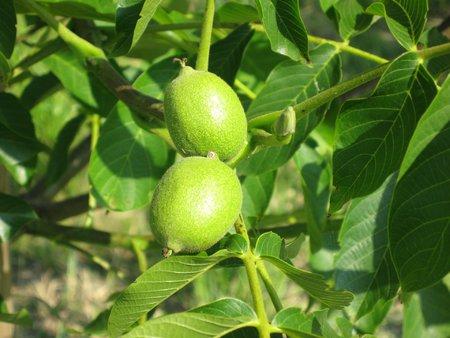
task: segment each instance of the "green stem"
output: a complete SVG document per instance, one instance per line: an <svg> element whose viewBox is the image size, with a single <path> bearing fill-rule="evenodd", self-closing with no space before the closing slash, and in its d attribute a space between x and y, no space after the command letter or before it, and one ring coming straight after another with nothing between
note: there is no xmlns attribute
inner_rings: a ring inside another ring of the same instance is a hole
<svg viewBox="0 0 450 338"><path fill-rule="evenodd" d="M270 297L276 311L280 311L283 307L282 303L277 293L272 281L263 261L261 260L257 260L256 265L257 270L262 279L267 291L268 291Z"/></svg>
<svg viewBox="0 0 450 338"><path fill-rule="evenodd" d="M237 233L241 235L246 239L248 246L247 252L241 256L241 258L244 264L246 271L253 300L254 308L259 320L258 330L260 338L270 338L271 327L269 322L267 316L264 304L262 291L258 277L256 265L257 259L251 249L250 240L241 214L235 224L235 229Z"/></svg>
<svg viewBox="0 0 450 338"><path fill-rule="evenodd" d="M361 74L349 80L340 83L309 98L293 107L296 113L296 119L298 120L306 113L323 105L357 87L381 76L389 64L385 64L367 72ZM265 126L274 123L282 113L282 111L276 111L255 118L249 121L249 126L253 128Z"/></svg>
<svg viewBox="0 0 450 338"><path fill-rule="evenodd" d="M100 116L97 114L93 114L91 117L91 137L90 150L91 156L94 151L99 138L100 122ZM88 204L89 208L87 214L85 225L87 227L92 227L93 223L93 214L97 206L96 200L92 192L92 185L89 190L89 195Z"/></svg>
<svg viewBox="0 0 450 338"><path fill-rule="evenodd" d="M132 247L138 262L138 266L141 273L141 274L145 272L148 268L148 264L147 259L145 255L143 244L145 244L146 243L138 240L132 240ZM144 314L140 317L139 321L140 325L144 324L147 320L147 314Z"/></svg>
<svg viewBox="0 0 450 338"><path fill-rule="evenodd" d="M207 2L204 16L204 20L202 26L200 43L198 51L198 55L196 63L196 70L206 71L208 70L209 60L209 52L211 41L211 37L213 25L214 18L215 4L215 0L206 0Z"/></svg>
<svg viewBox="0 0 450 338"><path fill-rule="evenodd" d="M384 64L390 61L379 56L351 46L348 43L348 41L342 42L328 39L311 35L308 35L308 40L315 44L321 44L326 43L330 44L334 46L338 49L345 52L352 54L379 64Z"/></svg>
<svg viewBox="0 0 450 338"><path fill-rule="evenodd" d="M421 59L425 60L445 55L450 54L450 41L449 43L445 43L440 45L424 49L416 52L419 56Z"/></svg>
<svg viewBox="0 0 450 338"><path fill-rule="evenodd" d="M257 95L248 87L238 79L236 78L234 82L235 87L238 89L250 99L253 100L255 99Z"/></svg>
<svg viewBox="0 0 450 338"><path fill-rule="evenodd" d="M42 6L33 0L16 0L20 5L24 7L29 9L34 12L45 22L56 31L61 38L63 40L73 49L84 57L93 57L107 59L102 49L99 48L72 32L72 31L56 20L50 12L49 12Z"/></svg>

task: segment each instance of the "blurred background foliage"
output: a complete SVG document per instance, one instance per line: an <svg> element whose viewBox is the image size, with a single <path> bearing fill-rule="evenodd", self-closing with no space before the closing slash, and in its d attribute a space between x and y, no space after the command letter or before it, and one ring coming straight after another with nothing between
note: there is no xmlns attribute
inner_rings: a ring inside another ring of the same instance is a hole
<svg viewBox="0 0 450 338"><path fill-rule="evenodd" d="M28 308L34 323L33 328L15 327L15 337L68 337L87 326L91 333L102 334L103 310L108 307L115 293L133 281L139 272L135 256L129 251L117 248L113 249L86 245L81 247L100 256L116 269L106 270L81 253L43 238L23 236L12 246L14 308ZM15 85L12 90L16 95L28 98L37 138L51 148L65 124L81 112L90 114L90 107L64 89L59 82L63 81L63 74L59 74L59 81L49 73L59 60L52 56L44 62L35 64L23 75L25 79ZM230 295L251 302L245 276L240 269L217 268L199 279L158 308L156 313L177 312ZM258 223L294 222L304 218L302 184L294 159L278 170L274 187L266 217ZM156 33L148 30L130 54L116 58L118 67L122 68L124 74L131 82L152 64L168 57L180 54L180 50L173 48L176 35L169 33ZM256 31L246 50L237 78L257 93L274 66L286 58L271 51L267 38ZM36 51L36 47L56 36L54 32L39 23L39 19L33 16L18 15L17 43L11 61L13 65ZM146 209L125 212L107 212L100 210L94 212L93 219L96 228L133 234L145 234L149 232ZM387 29L383 20L378 20L372 28L352 40L352 45L390 59L402 52ZM318 0L301 0L302 15L310 34L338 40L338 35L333 24L321 10ZM301 250L294 263L300 267L310 264L310 268L327 273L327 263L332 258L334 237L324 239L331 244L316 257L309 257L309 243L301 237L288 239L288 247ZM202 18L204 0L165 0L162 7L175 22L198 21ZM272 271L276 287L286 306L293 305L303 308L310 306L308 298L276 271ZM380 337L397 337L401 335L401 304L395 304L376 335ZM105 6L97 9L106 19L94 21L104 35L98 36L105 49L110 48L108 34L113 32L114 6L109 6L105 0ZM55 198L61 200L76 196L88 190L87 172L84 168ZM428 25L434 28L450 15L449 0L431 0ZM373 66L371 62L343 53L343 74L346 79ZM335 102L331 107L326 121L319 128L323 144L332 144L333 121L340 102ZM36 102L25 94L34 81L46 94ZM49 154L39 153L35 176L42 175L49 160ZM199 39L199 30L179 31L185 35L193 48ZM73 144L77 144L89 134L89 124L85 120ZM148 251L148 260L151 265L160 259L160 250L156 248ZM81 225L86 221L84 215L64 220L62 224ZM23 190L10 179L5 186L13 195ZM71 22L74 27L91 24L81 17ZM216 0L217 9L229 1ZM224 36L218 29L215 35L216 40ZM299 218L283 216L294 213ZM267 308L273 310L267 298ZM85 3L89 8L89 0L79 1ZM49 4L58 0L46 0Z"/></svg>

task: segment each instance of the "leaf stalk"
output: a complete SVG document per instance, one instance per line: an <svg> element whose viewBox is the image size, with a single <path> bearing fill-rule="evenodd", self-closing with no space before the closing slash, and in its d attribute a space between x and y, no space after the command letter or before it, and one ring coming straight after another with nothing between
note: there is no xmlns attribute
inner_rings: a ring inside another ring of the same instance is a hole
<svg viewBox="0 0 450 338"><path fill-rule="evenodd" d="M215 6L215 0L206 0L206 6L205 10L204 19L202 26L200 42L196 64L196 69L202 71L207 71L209 63L209 52L210 48L212 31L213 27Z"/></svg>

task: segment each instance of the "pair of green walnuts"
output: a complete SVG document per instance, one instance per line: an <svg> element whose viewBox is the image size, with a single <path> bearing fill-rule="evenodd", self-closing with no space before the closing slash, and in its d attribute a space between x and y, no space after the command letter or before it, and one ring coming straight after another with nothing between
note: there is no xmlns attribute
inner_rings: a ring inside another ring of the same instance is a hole
<svg viewBox="0 0 450 338"><path fill-rule="evenodd" d="M238 156L247 144L247 125L245 113L237 95L224 81L214 74L204 71L198 71L183 64L180 73L166 88L164 100L164 113L167 126L172 139L179 152L186 157L173 165L163 176L154 193L150 208L150 225L157 240L167 251L193 253L208 249L222 238L238 217L242 202L242 192L240 182L233 169L223 162Z"/></svg>

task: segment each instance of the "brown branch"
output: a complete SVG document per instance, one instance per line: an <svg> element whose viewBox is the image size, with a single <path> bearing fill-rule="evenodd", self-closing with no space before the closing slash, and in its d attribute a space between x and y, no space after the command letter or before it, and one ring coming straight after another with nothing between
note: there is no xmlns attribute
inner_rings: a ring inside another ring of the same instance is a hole
<svg viewBox="0 0 450 338"><path fill-rule="evenodd" d="M164 121L163 109L163 105L161 101L150 96L144 94L133 88L131 84L120 74L117 71L107 60L99 58L87 58L86 62L88 70L92 72L103 84L107 88L120 100L122 101L140 117L148 121L149 119L154 120L155 118L160 122Z"/></svg>
<svg viewBox="0 0 450 338"><path fill-rule="evenodd" d="M54 223L48 223L40 220L25 224L23 228L23 232L31 235L43 237L58 242L81 242L90 244L114 247L122 247L132 250L132 240L141 240L147 242L154 242L153 236L149 235L130 235L122 233L112 233L90 228L69 226L64 226Z"/></svg>
<svg viewBox="0 0 450 338"><path fill-rule="evenodd" d="M32 203L32 205L39 217L48 221L53 221L51 222L60 221L72 217L84 214L89 210L89 194L83 194L78 196L67 199L59 202L51 203L42 203L36 202Z"/></svg>

